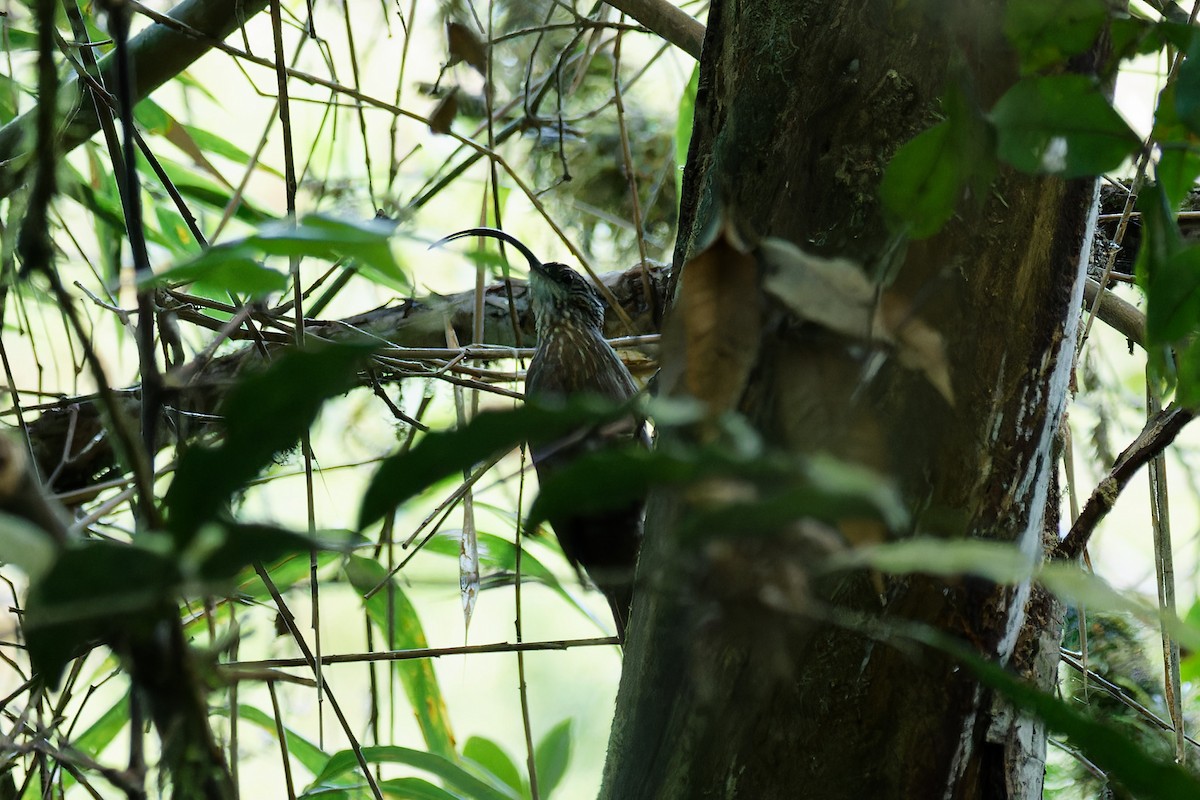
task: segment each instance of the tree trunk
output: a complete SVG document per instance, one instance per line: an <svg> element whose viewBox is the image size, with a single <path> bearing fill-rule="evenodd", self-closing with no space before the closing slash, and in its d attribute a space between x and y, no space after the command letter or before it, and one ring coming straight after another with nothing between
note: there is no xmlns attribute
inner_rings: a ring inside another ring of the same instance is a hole
<svg viewBox="0 0 1200 800"><path fill-rule="evenodd" d="M694 133L686 172L676 267L695 256L698 238L722 216L750 237L782 237L815 254L850 258L870 268L898 264L892 289L944 338L954 399L951 405L922 374L888 363L874 373L861 345L792 319L765 298L756 362L736 406L768 443L798 454L827 453L886 473L900 488L913 516L912 530L892 534L1000 540L1033 553L1056 531L1055 439L1067 393L1082 285L1081 252L1087 243L1096 184L1025 176L1003 168L989 196L962 202L959 216L932 239L897 245L885 227L876 192L882 171L897 147L933 123L952 62L962 64L986 110L1017 78L1016 60L1002 36L1003 2L716 2L712 5L701 65ZM652 499L604 784L604 798L1040 798L1045 741L1038 723L1005 710L961 664L904 636L914 624L934 627L1050 686L1054 679L1060 614L1055 602L1025 586L1007 587L968 577L949 581L920 575L810 581L809 600L790 608L764 600L795 584L812 552L785 534L771 540L709 530L721 546L698 549L672 538L672 524L691 502L685 493L658 492Z"/></svg>

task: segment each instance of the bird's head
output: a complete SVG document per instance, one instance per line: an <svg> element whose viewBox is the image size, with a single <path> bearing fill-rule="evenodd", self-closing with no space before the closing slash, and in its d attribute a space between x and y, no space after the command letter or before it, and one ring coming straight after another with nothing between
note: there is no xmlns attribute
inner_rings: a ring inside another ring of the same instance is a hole
<svg viewBox="0 0 1200 800"><path fill-rule="evenodd" d="M529 264L531 304L540 336L552 326L567 324L599 331L603 327L604 307L599 294L584 277L567 265L555 262L543 263L521 242L506 232L492 228L473 228L448 235L434 244L435 247L456 239L471 236L485 236L498 239L510 244L525 256Z"/></svg>

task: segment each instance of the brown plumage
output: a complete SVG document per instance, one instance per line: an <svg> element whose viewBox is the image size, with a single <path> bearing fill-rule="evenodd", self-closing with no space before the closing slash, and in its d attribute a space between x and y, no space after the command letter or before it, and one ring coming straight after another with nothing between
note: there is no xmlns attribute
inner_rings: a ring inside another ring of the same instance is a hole
<svg viewBox="0 0 1200 800"><path fill-rule="evenodd" d="M531 303L536 323L537 345L526 376L526 397L542 400L589 393L622 403L634 397L639 390L631 375L603 335L604 306L597 292L581 275L562 263L543 263L522 243L500 229L474 228L449 235L434 245L469 236L489 236L511 244L526 257L530 268ZM566 557L577 570L582 569L605 595L612 610L619 638L623 641L633 595L634 573L640 544L643 501L592 515L556 515L549 519ZM545 483L551 475L587 452L635 439L648 444L644 423L631 419L600 429L583 430L565 439L531 448L539 482Z"/></svg>

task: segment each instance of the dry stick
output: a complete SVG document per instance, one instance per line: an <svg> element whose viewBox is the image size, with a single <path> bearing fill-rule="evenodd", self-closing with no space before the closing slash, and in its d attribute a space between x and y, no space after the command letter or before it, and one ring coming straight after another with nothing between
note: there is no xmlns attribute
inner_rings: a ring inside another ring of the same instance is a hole
<svg viewBox="0 0 1200 800"><path fill-rule="evenodd" d="M375 799L382 800L381 791L372 773L356 737L335 696L325 683L321 667L327 657L323 657L319 660L314 655L303 636L289 608L266 569L258 562L254 566L256 572L267 588L284 623L303 655L293 666L307 666L312 669L318 683L322 684L323 692L333 710L354 753ZM241 666L254 663L244 661Z"/></svg>
<svg viewBox="0 0 1200 800"><path fill-rule="evenodd" d="M1152 417L1135 440L1121 453L1107 476L1100 481L1066 536L1059 542L1050 555L1051 560L1071 560L1080 556L1100 520L1110 511L1120 493L1138 469L1171 444L1184 426L1194 418L1195 414L1192 410L1172 405Z"/></svg>
<svg viewBox="0 0 1200 800"><path fill-rule="evenodd" d="M1164 662L1164 685L1166 704L1175 728L1176 758L1182 765L1185 756L1184 725L1181 703L1180 682L1180 658L1179 645L1169 630L1167 621L1176 619L1176 607L1165 454L1160 449L1149 462L1150 509L1154 543L1156 578L1159 605L1164 614L1160 623ZM1161 411L1161 407L1154 394L1153 383L1147 373L1147 411L1152 415Z"/></svg>
<svg viewBox="0 0 1200 800"><path fill-rule="evenodd" d="M1061 425L1063 444L1063 452L1062 456L1065 480L1067 484L1070 516L1072 524L1078 519L1080 513L1078 497L1078 486L1075 476L1073 452L1073 442L1069 423L1064 413ZM1086 617L1087 608L1082 601L1078 604L1077 617L1077 625L1080 642L1081 657L1084 668L1082 684L1083 696L1086 703L1088 696L1088 675L1087 671L1088 655L1088 647Z"/></svg>
<svg viewBox="0 0 1200 800"><path fill-rule="evenodd" d="M373 207L378 207L372 174L372 166L364 106L360 101L356 101L356 108L362 140L362 150L369 194ZM353 32L353 28L351 24L350 0L343 0L343 15L353 81L355 90L361 88L361 79Z"/></svg>
<svg viewBox="0 0 1200 800"><path fill-rule="evenodd" d="M279 117L282 132L287 214L289 221L295 225L297 214L296 200L297 186L293 133L291 124L287 69L284 62L280 0L270 0L270 13L273 41L274 68L276 76ZM304 458L307 522L310 536L315 533L315 503L313 469L313 456L310 436L307 430L301 436L301 450ZM289 271L293 286L295 319L294 326L295 346L302 348L305 342L302 289L300 275L300 256L294 255L289 258ZM310 551L310 585L311 625L314 632L314 645L318 660L321 655L322 641L320 623L318 564L316 549ZM322 747L324 743L323 689L324 685L319 659L314 665L317 683L318 742ZM372 780L373 791L379 796L379 790Z"/></svg>
<svg viewBox="0 0 1200 800"><path fill-rule="evenodd" d="M295 800L295 789L290 764L289 750L287 740L287 730L283 723L279 705L274 681L267 681L267 687L270 695L273 711L273 716L276 728L277 738L280 744L280 750L288 800Z"/></svg>
<svg viewBox="0 0 1200 800"><path fill-rule="evenodd" d="M522 557L523 553L522 528L519 514L524 502L526 447L521 447L521 462L518 481L518 518L514 529L515 543L514 589L515 597L515 628L517 643L523 644L522 607ZM530 788L532 800L539 800L539 794L535 754L532 736L524 658L524 651L518 650L517 655L519 695L527 754L527 769L530 779Z"/></svg>
<svg viewBox="0 0 1200 800"><path fill-rule="evenodd" d="M581 639L553 640L530 642L502 642L479 645L469 645L438 648L418 648L370 653L328 654L322 656L322 663L327 666L334 664L399 661L436 658L452 656L541 651L559 651L580 647L607 646L620 643L616 636L607 636ZM250 669L307 667L312 664L307 658L280 658L222 664L226 668Z"/></svg>
<svg viewBox="0 0 1200 800"><path fill-rule="evenodd" d="M613 87L624 166L629 186L636 240L638 246L644 298L649 308L654 309L656 306L647 265L647 256L639 192L625 117L625 111L622 94L620 75L622 32L618 31L614 38L613 67Z"/></svg>

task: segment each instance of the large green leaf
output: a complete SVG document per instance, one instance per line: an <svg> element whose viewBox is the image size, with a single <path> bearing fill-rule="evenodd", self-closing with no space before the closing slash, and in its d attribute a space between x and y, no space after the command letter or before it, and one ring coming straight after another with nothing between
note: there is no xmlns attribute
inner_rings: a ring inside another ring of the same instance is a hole
<svg viewBox="0 0 1200 800"><path fill-rule="evenodd" d="M137 545L127 545L101 540L78 542L63 550L51 568L29 589L23 627L29 656L34 668L51 687L56 686L63 668L70 659L88 652L104 638L116 632L141 631L146 635L165 616L177 614L172 591L180 580L175 563L165 555Z"/></svg>
<svg viewBox="0 0 1200 800"><path fill-rule="evenodd" d="M265 370L245 376L228 394L223 406L225 438L217 447L192 446L181 458L165 500L168 516L168 526L182 546L203 524L219 516L228 505L230 498L269 465L278 455L293 447L310 427L324 402L353 388L357 373L372 348L362 345L324 344L304 350L292 350L278 357Z"/></svg>
<svg viewBox="0 0 1200 800"><path fill-rule="evenodd" d="M1071 56L1084 52L1093 44L1109 15L1105 0L1009 0L1005 8L1004 32L1019 54L1024 72L1033 72L1061 63Z"/></svg>
<svg viewBox="0 0 1200 800"><path fill-rule="evenodd" d="M1200 175L1200 139L1183 124L1177 112L1177 88L1174 83L1164 88L1159 96L1156 108L1153 136L1162 151L1155 168L1156 182L1166 194L1167 204L1172 209L1178 209Z"/></svg>
<svg viewBox="0 0 1200 800"><path fill-rule="evenodd" d="M428 433L410 450L385 459L372 479L364 496L359 516L359 528L364 527L380 519L394 508L442 479L509 450L522 442L542 442L553 441L577 430L627 416L630 412L628 405L619 405L593 397L582 397L556 408L527 404L514 410L481 413L460 429Z"/></svg>
<svg viewBox="0 0 1200 800"><path fill-rule="evenodd" d="M213 246L198 256L157 274L152 280L155 284L196 281L236 291L235 287L221 282L236 280L252 283L250 287L242 290L260 293L277 290L284 279L282 274L262 267L260 263L265 256L311 257L332 261L354 258L361 272L377 282L399 291L408 291L410 283L393 255L390 241L395 225L386 219L357 222L313 214L305 217L295 224L281 221L263 225L258 232L247 237Z"/></svg>
<svg viewBox="0 0 1200 800"><path fill-rule="evenodd" d="M827 457L798 459L778 454L746 456L718 447L659 447L653 450L632 447L591 452L554 472L542 486L529 514L529 527L559 515L588 514L626 506L644 496L649 485L688 485L707 478L721 478L743 485L758 484L750 499L708 504L695 504L680 525L680 536L703 536L712 531L740 531L748 534L775 532L800 516L832 521L850 517L878 519L891 529L902 529L908 518L905 506L892 486L877 473Z"/></svg>
<svg viewBox="0 0 1200 800"><path fill-rule="evenodd" d="M352 555L345 563L346 576L357 591L363 596L377 589L365 602L368 617L380 632L389 647L395 649L423 649L429 646L416 611L411 602L396 581L388 578L386 570L377 561ZM456 757L455 743L447 709L430 659L408 659L390 662L406 693L427 746L435 754L451 760Z"/></svg>
<svg viewBox="0 0 1200 800"><path fill-rule="evenodd" d="M1110 104L1093 80L1085 76L1072 74L1047 77L1025 78L1012 87L996 104L990 116L998 132L998 156L1021 171L1056 175L1066 178L1094 176L1115 168L1140 145L1139 139Z"/></svg>

